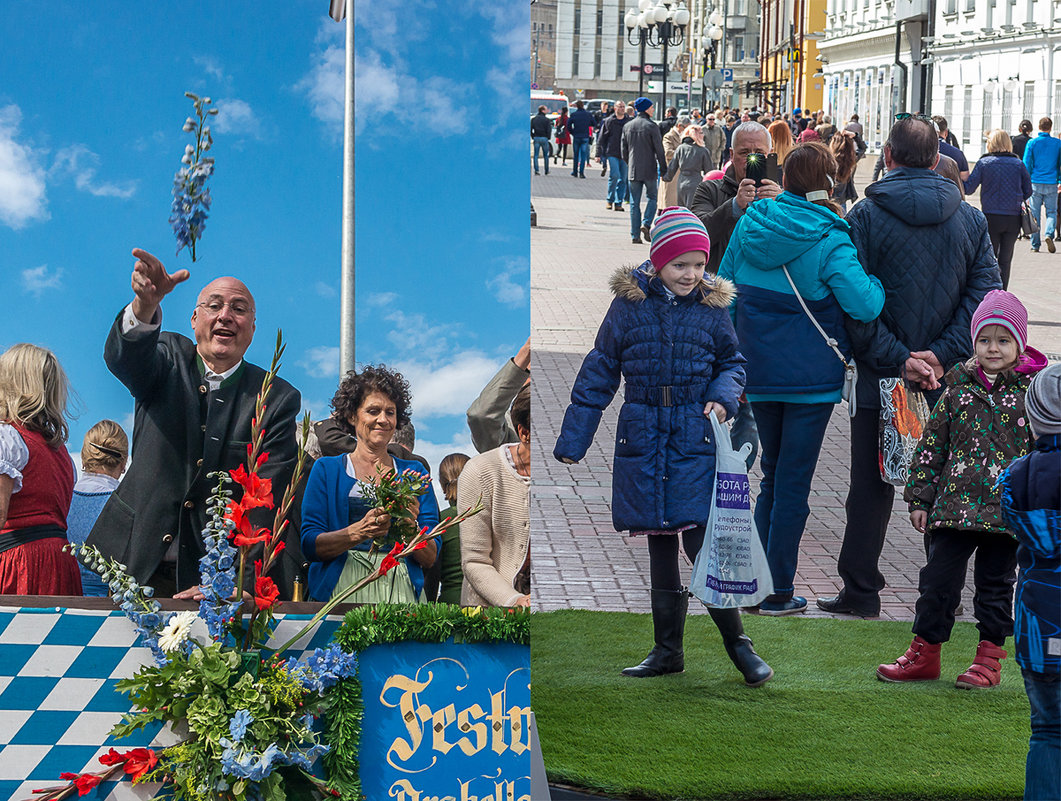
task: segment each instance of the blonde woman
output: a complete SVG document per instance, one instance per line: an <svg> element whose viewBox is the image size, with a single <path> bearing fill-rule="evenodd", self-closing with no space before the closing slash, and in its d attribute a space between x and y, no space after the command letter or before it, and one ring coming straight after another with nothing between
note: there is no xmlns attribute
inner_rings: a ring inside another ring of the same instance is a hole
<svg viewBox="0 0 1061 801"><path fill-rule="evenodd" d="M769 134L773 152L777 154L778 165L782 166L785 159L794 146L791 130L787 122L783 120L775 120L767 129Z"/></svg>
<svg viewBox="0 0 1061 801"><path fill-rule="evenodd" d="M84 543L103 507L117 486L121 477L127 466L129 445L126 433L116 421L104 419L90 428L84 438L81 451L81 475L73 489L73 496L67 519L68 523L67 540L73 543ZM81 565L80 570L84 596L106 596L109 591L97 573Z"/></svg>
<svg viewBox="0 0 1061 801"><path fill-rule="evenodd" d="M68 380L56 357L48 350L29 344L16 344L0 356L0 594L37 595L81 595L81 580L76 560L62 550L66 540L67 517L74 484L74 466L65 446L68 437L67 410Z"/></svg>
<svg viewBox="0 0 1061 801"><path fill-rule="evenodd" d="M1021 203L1032 195L1032 184L1029 172L1023 161L1013 151L1012 143L1008 133L1001 129L994 129L987 134L987 153L978 160L963 187L968 195L980 187L981 208L987 220L990 239L1000 270L1003 289L1008 288L1014 246L1020 231ZM1053 239L1047 236L1046 241L1049 249L1054 250Z"/></svg>
<svg viewBox="0 0 1061 801"><path fill-rule="evenodd" d="M443 532L441 552L439 559L439 584L438 601L444 603L459 604L464 580L461 564L461 551L460 526L454 525ZM452 453L443 458L438 469L438 476L448 507L440 512L441 519L454 516L458 513L457 502L458 480L464 468L470 460L469 456L463 453Z"/></svg>

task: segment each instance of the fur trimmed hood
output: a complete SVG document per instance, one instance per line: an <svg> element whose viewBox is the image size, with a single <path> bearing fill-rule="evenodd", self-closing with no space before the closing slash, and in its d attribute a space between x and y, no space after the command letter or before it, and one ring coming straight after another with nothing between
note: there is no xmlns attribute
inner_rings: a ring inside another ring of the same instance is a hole
<svg viewBox="0 0 1061 801"><path fill-rule="evenodd" d="M649 260L638 266L629 266L618 268L612 275L609 281L610 288L615 296L635 303L643 302L647 297L651 281L659 280ZM730 280L706 273L700 284L694 291L700 293L700 303L706 306L725 309L731 305L737 294L736 287Z"/></svg>

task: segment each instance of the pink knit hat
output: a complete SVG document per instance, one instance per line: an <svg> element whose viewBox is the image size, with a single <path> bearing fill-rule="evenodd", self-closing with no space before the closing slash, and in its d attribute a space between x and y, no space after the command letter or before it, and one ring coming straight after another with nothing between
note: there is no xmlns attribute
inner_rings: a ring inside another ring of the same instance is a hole
<svg viewBox="0 0 1061 801"><path fill-rule="evenodd" d="M1020 354L1025 351L1027 343L1027 331L1028 317L1026 308L1014 294L1004 290L993 290L987 293L972 316L971 327L972 338L975 343L981 330L988 325L1000 325L1009 331L1017 342Z"/></svg>
<svg viewBox="0 0 1061 801"><path fill-rule="evenodd" d="M710 240L703 224L695 214L685 208L676 206L665 209L656 219L651 230L650 259L657 273L667 264L685 253L692 251L703 251L706 259L710 254Z"/></svg>

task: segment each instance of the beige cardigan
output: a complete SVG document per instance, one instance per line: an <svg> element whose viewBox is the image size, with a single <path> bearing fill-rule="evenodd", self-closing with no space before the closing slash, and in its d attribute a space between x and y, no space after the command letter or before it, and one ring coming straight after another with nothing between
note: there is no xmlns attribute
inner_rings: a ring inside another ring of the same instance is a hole
<svg viewBox="0 0 1061 801"><path fill-rule="evenodd" d="M529 549L529 486L510 465L503 452L504 445L474 457L467 463L458 480L457 508L463 510L473 505L482 495L483 511L461 523L460 530L461 559L464 577L461 599L461 606L513 606L522 595L513 589L513 581L526 559Z"/></svg>

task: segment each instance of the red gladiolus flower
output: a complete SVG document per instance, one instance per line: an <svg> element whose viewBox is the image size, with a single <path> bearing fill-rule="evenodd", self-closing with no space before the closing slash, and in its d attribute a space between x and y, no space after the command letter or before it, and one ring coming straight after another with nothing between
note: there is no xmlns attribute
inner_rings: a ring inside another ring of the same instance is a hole
<svg viewBox="0 0 1061 801"><path fill-rule="evenodd" d="M112 747L107 753L99 757L99 762L106 766L112 766L124 762L126 758L125 756L119 753Z"/></svg>
<svg viewBox="0 0 1061 801"><path fill-rule="evenodd" d="M277 601L279 597L279 591L272 579L267 576L257 578L255 584L255 604L259 610L264 610L273 606Z"/></svg>
<svg viewBox="0 0 1061 801"><path fill-rule="evenodd" d="M255 464L256 470L261 468L269 459L269 452L263 452L258 457Z"/></svg>
<svg viewBox="0 0 1061 801"><path fill-rule="evenodd" d="M134 782L144 774L153 769L157 763L157 758L153 750L145 748L137 748L129 751L124 754L126 761L123 769L125 773L129 775Z"/></svg>
<svg viewBox="0 0 1061 801"><path fill-rule="evenodd" d="M395 543L392 549L383 559L380 566L380 574L384 575L392 569L397 566L397 560L395 557L402 552L404 548L404 544L400 541Z"/></svg>
<svg viewBox="0 0 1061 801"><path fill-rule="evenodd" d="M98 775L88 773L79 775L72 773L62 773L60 776L61 779L72 781L77 788L79 797L85 795L101 783L102 777Z"/></svg>
<svg viewBox="0 0 1061 801"><path fill-rule="evenodd" d="M242 464L234 471L230 471L231 478L245 490L240 503L244 510L258 507L273 508L272 487L271 479L263 479L255 473L248 473Z"/></svg>
<svg viewBox="0 0 1061 801"><path fill-rule="evenodd" d="M234 530L233 543L236 547L264 542L271 538L271 534L267 528L255 528L246 513L247 509L231 500L227 507L225 518L233 523Z"/></svg>

